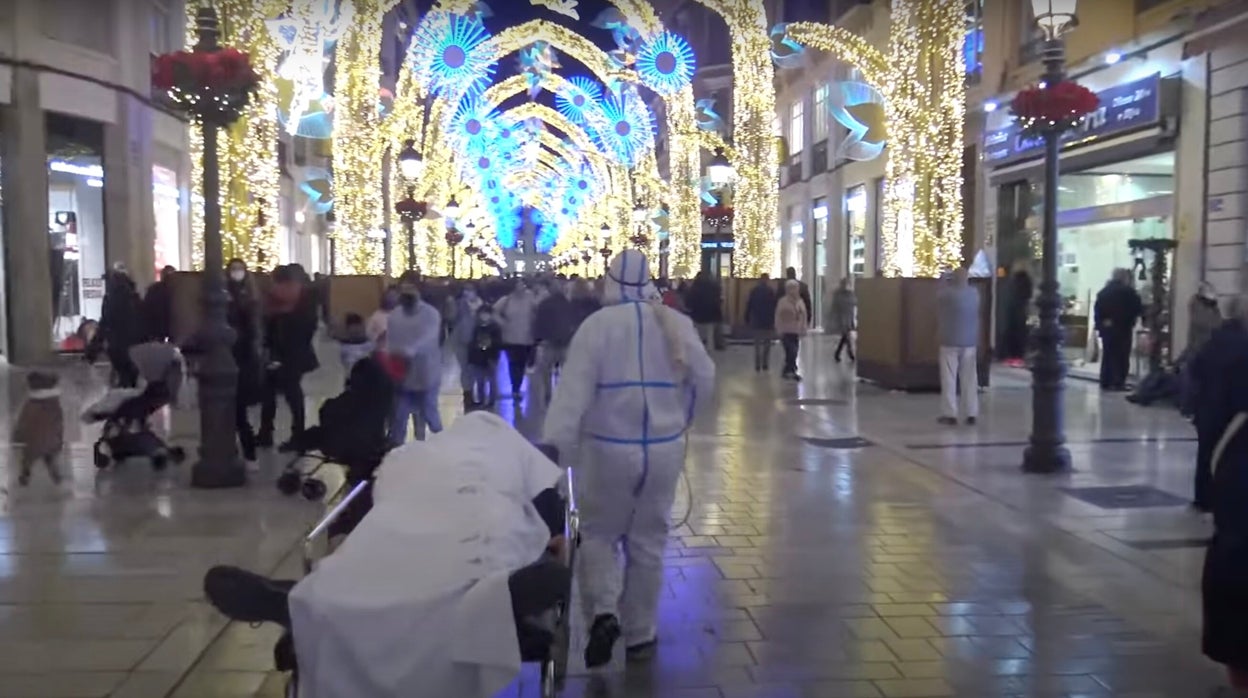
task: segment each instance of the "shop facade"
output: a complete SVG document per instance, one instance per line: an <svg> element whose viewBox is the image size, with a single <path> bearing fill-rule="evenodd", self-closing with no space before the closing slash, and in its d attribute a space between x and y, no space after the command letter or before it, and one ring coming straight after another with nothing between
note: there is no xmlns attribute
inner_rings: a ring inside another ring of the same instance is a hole
<svg viewBox="0 0 1248 698"><path fill-rule="evenodd" d="M159 267L190 268L188 129L185 122L157 106L150 97L150 56L180 43L185 9L177 2L40 3L34 0L18 0L0 12L0 230L4 251L0 351L10 362L42 362L55 351L78 348L102 309L105 272L114 267L125 267L141 289L154 280Z"/></svg>
<svg viewBox="0 0 1248 698"><path fill-rule="evenodd" d="M1067 136L1061 157L1057 221L1058 271L1067 357L1073 375L1095 379L1101 358L1094 316L1096 297L1117 269L1126 269L1146 305L1151 301L1155 284L1164 289L1164 341L1167 354L1175 354L1185 340L1185 303L1201 277L1201 270L1190 262L1201 244L1195 233L1201 206L1200 164L1205 149L1182 135L1186 127L1204 131L1183 118L1184 100L1204 98L1186 87L1176 43L1157 51L1152 60L1143 60L1081 80L1098 94L1102 106ZM1007 335L1022 326L1010 316L1035 310L1021 301L1040 281L1040 238L1043 221L1043 141L1020 131L1006 112L989 120L981 146L986 238L996 263L995 339L997 348L1020 346ZM1179 249L1167 254L1168 273L1155 279L1152 254L1140 251L1138 240L1176 240ZM1140 324L1135 330L1131 374L1138 377L1148 369L1142 351L1155 338Z"/></svg>

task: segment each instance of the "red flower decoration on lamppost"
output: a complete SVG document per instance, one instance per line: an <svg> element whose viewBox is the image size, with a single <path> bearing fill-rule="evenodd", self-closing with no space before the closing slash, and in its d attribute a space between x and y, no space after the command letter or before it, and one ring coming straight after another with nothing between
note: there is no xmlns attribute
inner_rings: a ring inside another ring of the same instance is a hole
<svg viewBox="0 0 1248 698"><path fill-rule="evenodd" d="M713 225L717 228L731 222L734 216L734 208L720 204L715 204L717 205L704 207L702 211L703 220L707 223Z"/></svg>
<svg viewBox="0 0 1248 698"><path fill-rule="evenodd" d="M418 221L424 218L428 211L427 203L423 201L417 201L412 198L409 193L409 197L399 201L395 206L396 213L398 213L404 221Z"/></svg>
<svg viewBox="0 0 1248 698"><path fill-rule="evenodd" d="M1038 85L1029 87L1017 93L1011 103L1011 110L1023 130L1031 133L1062 132L1075 127L1089 114L1099 107L1101 101L1095 93L1077 82L1063 80L1052 85Z"/></svg>
<svg viewBox="0 0 1248 698"><path fill-rule="evenodd" d="M224 127L238 119L259 82L259 78L253 68L248 54L235 48L221 48L214 51L179 51L156 56L152 63L152 83L154 88L165 92L165 98L173 107L190 115L197 121Z"/></svg>

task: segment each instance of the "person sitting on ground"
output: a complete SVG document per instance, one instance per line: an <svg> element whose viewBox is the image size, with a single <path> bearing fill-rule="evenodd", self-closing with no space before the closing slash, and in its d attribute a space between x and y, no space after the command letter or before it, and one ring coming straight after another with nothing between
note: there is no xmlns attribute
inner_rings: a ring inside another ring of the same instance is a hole
<svg viewBox="0 0 1248 698"><path fill-rule="evenodd" d="M234 567L215 567L205 576L205 592L212 604L232 619L247 622L276 622L293 631L300 695L327 696L492 697L518 676L522 652L517 634L498 631L516 622L523 628L535 617L569 598L571 573L562 558L565 549L561 501L554 489L563 471L496 414L477 412L464 416L426 442L414 442L390 452L377 472L373 508L337 549L299 582L271 580Z"/></svg>

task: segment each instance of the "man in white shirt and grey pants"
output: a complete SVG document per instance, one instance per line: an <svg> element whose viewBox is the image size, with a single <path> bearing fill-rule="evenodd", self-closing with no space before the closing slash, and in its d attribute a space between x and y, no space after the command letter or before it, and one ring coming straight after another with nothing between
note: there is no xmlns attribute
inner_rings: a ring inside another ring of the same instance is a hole
<svg viewBox="0 0 1248 698"><path fill-rule="evenodd" d="M974 424L978 416L978 395L977 350L980 316L980 293L968 284L966 268L959 268L953 274L951 279L938 293L942 414L939 420L941 424L956 425L959 421L959 414L965 416L968 424Z"/></svg>

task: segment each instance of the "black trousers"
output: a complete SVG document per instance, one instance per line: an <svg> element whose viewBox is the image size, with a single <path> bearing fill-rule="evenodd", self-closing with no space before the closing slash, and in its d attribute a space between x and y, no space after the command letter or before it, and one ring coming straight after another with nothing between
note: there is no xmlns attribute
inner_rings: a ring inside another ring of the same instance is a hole
<svg viewBox="0 0 1248 698"><path fill-rule="evenodd" d="M1112 332L1106 332L1101 336L1103 352L1100 370L1100 384L1102 388L1120 388L1125 387L1130 363L1131 333Z"/></svg>
<svg viewBox="0 0 1248 698"><path fill-rule="evenodd" d="M508 369L512 392L519 393L524 380L526 368L533 356L534 347L530 345L507 344L502 347L508 359Z"/></svg>
<svg viewBox="0 0 1248 698"><path fill-rule="evenodd" d="M839 362L841 358L841 354L843 349L848 351L848 356L851 361L856 361L856 357L854 352L852 340L850 331L844 331L842 335L835 351L834 359Z"/></svg>
<svg viewBox="0 0 1248 698"><path fill-rule="evenodd" d="M139 370L129 356L128 348L115 351L109 350L108 357L112 368L115 373L119 388L134 388L138 386Z"/></svg>
<svg viewBox="0 0 1248 698"><path fill-rule="evenodd" d="M236 398L236 428L238 435L238 440L242 456L245 460L254 461L257 457L257 437L249 421L248 409L244 399Z"/></svg>
<svg viewBox="0 0 1248 698"><path fill-rule="evenodd" d="M1212 455L1222 430L1211 424L1203 423L1198 418L1196 425L1198 441L1194 477L1193 504L1202 508L1208 508L1212 507L1211 491L1213 478L1212 467Z"/></svg>
<svg viewBox="0 0 1248 698"><path fill-rule="evenodd" d="M290 410L292 423L291 433L293 438L298 438L305 429L306 413L304 393L301 385L302 373L279 369L269 372L264 387L262 402L260 434L271 437L274 432L274 420L276 415L277 399L278 393L282 395Z"/></svg>
<svg viewBox="0 0 1248 698"><path fill-rule="evenodd" d="M781 336L781 343L784 355L784 361L782 375L791 375L797 373L797 361L800 337L796 334L785 334Z"/></svg>

